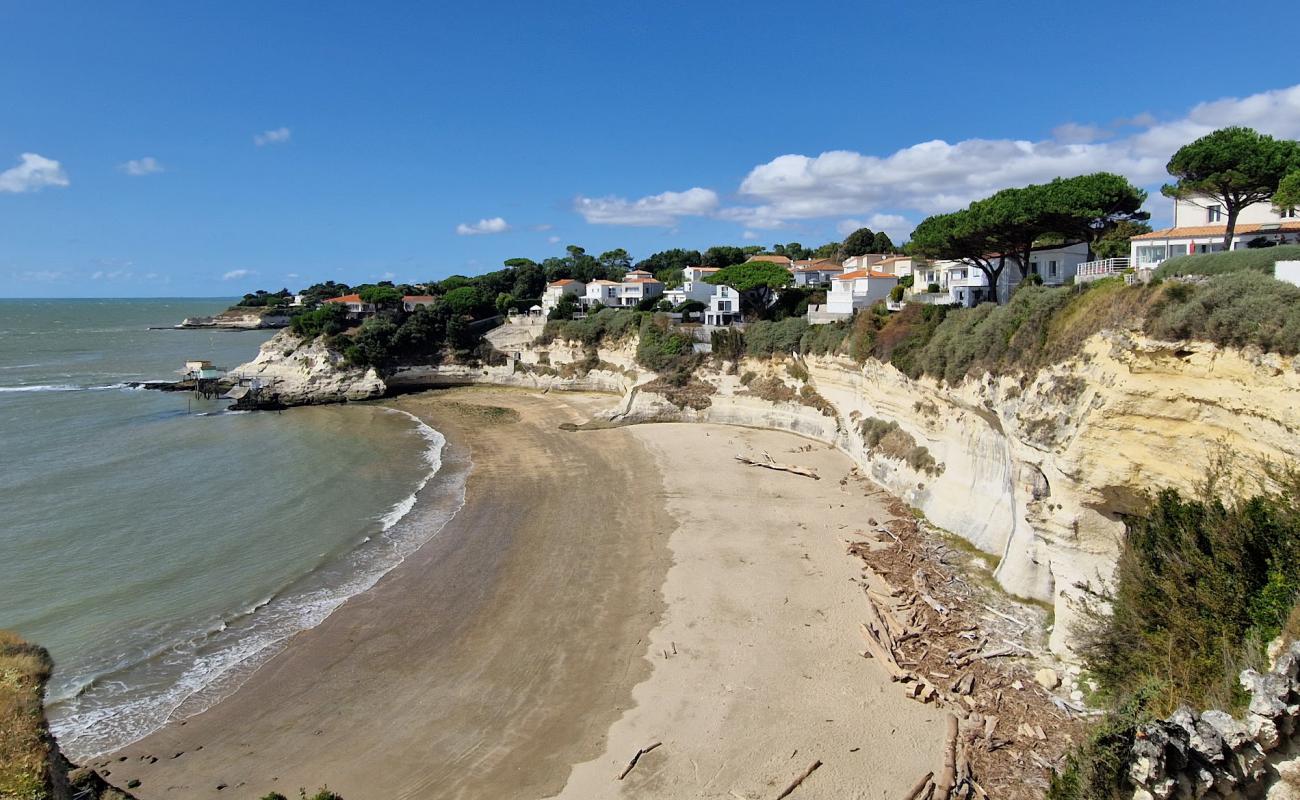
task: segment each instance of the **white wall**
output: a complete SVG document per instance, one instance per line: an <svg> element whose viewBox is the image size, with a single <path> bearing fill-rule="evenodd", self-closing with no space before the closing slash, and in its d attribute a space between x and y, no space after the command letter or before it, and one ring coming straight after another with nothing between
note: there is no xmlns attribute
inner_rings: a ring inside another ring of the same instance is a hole
<svg viewBox="0 0 1300 800"><path fill-rule="evenodd" d="M1300 261L1277 261L1275 264L1275 279L1287 282L1300 287Z"/></svg>

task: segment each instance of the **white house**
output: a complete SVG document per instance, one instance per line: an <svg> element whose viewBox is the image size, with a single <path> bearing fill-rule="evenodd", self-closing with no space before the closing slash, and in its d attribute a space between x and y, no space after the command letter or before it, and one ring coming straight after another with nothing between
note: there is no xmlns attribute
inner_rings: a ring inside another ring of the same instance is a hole
<svg viewBox="0 0 1300 800"><path fill-rule="evenodd" d="M867 308L877 302L887 298L891 289L897 285L898 279L894 274L869 270L854 270L844 272L834 277L831 283L831 288L827 295L825 311L831 315L846 318L852 316L854 311Z"/></svg>
<svg viewBox="0 0 1300 800"><path fill-rule="evenodd" d="M836 276L848 270L846 266L841 265L831 259L820 259L816 260L796 261L791 266L794 286L819 286L827 284Z"/></svg>
<svg viewBox="0 0 1300 800"><path fill-rule="evenodd" d="M675 307L680 305L688 300L692 300L707 304L714 291L714 285L706 282L706 278L720 271L720 268L696 266L683 269L683 285L674 289L663 291L664 298Z"/></svg>
<svg viewBox="0 0 1300 800"><path fill-rule="evenodd" d="M349 317L354 318L375 313L377 307L373 304L364 302L359 295L355 293L325 300L325 303L339 304L345 306Z"/></svg>
<svg viewBox="0 0 1300 800"><path fill-rule="evenodd" d="M664 284L657 280L648 272L641 270L635 270L627 273L622 281L614 281L599 279L585 285L584 291L579 293L578 300L584 309L589 308L597 303L605 307L635 307L643 298L664 295Z"/></svg>
<svg viewBox="0 0 1300 800"><path fill-rule="evenodd" d="M1078 281L1088 281L1132 270L1143 272L1152 270L1169 258L1185 255L1216 252L1246 248L1251 243L1287 244L1300 242L1300 208L1273 209L1270 202L1255 203L1243 209L1239 215L1230 249L1224 246L1226 230L1226 213L1220 204L1206 197L1174 200L1173 226L1131 237L1129 257L1091 261L1079 266Z"/></svg>
<svg viewBox="0 0 1300 800"><path fill-rule="evenodd" d="M987 275L977 267L961 261L938 260L916 265L914 292L928 295L920 299L926 302L971 307L990 300ZM1057 246L1044 246L1031 249L1028 275L1038 275L1045 285L1054 286L1064 285L1075 277L1077 268L1088 259L1087 243L1080 242ZM1022 280L1019 257L1009 256L998 280L998 297L1004 303ZM937 293L927 292L931 286L937 287ZM996 267L996 257L991 258Z"/></svg>
<svg viewBox="0 0 1300 800"><path fill-rule="evenodd" d="M925 259L906 255L897 255L882 258L870 266L876 271L893 273L900 278L906 277L913 274L926 263ZM851 259L845 262L846 269L850 268Z"/></svg>
<svg viewBox="0 0 1300 800"><path fill-rule="evenodd" d="M704 325L722 326L741 320L739 293L733 288L724 285L710 286L714 291L708 299L709 307L704 313Z"/></svg>
<svg viewBox="0 0 1300 800"><path fill-rule="evenodd" d="M1269 202L1255 203L1242 210L1239 216L1230 248L1225 248L1226 213L1220 204L1206 197L1175 200L1172 227L1133 237L1130 244L1130 266L1134 268L1154 267L1165 260L1182 255L1218 252L1226 249L1243 249L1256 240L1272 244L1286 244L1300 242L1300 208L1274 210Z"/></svg>
<svg viewBox="0 0 1300 800"><path fill-rule="evenodd" d="M842 271L849 271L874 267L891 257L886 254L863 254L863 255L848 257L842 262ZM878 269L876 271L890 271L892 270Z"/></svg>
<svg viewBox="0 0 1300 800"><path fill-rule="evenodd" d="M565 278L548 283L541 300L542 313L547 316L559 303L562 297L568 295L579 301L587 287L583 282Z"/></svg>

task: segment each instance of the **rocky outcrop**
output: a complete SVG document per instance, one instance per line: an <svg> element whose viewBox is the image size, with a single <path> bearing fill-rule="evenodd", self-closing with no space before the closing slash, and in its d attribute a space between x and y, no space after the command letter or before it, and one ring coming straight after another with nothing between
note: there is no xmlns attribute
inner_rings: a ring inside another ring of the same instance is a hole
<svg viewBox="0 0 1300 800"><path fill-rule="evenodd" d="M214 316L193 317L185 318L176 328L219 328L245 330L277 328L283 328L289 325L290 317L282 311L234 306Z"/></svg>
<svg viewBox="0 0 1300 800"><path fill-rule="evenodd" d="M1281 654L1270 672L1244 671L1240 677L1242 687L1251 698L1243 721L1217 709L1198 714L1184 706L1169 717L1140 727L1133 747L1129 778L1136 788L1133 800L1200 800L1241 800L1266 797L1270 800L1293 800L1300 797L1300 743L1294 739L1300 712L1300 643L1293 644Z"/></svg>
<svg viewBox="0 0 1300 800"><path fill-rule="evenodd" d="M244 383L258 382L256 403L261 406L289 406L340 402L381 397L386 391L386 386L373 368L361 369L347 365L342 355L327 348L322 337L307 342L286 329L277 334L262 345L255 360L229 371L228 380Z"/></svg>

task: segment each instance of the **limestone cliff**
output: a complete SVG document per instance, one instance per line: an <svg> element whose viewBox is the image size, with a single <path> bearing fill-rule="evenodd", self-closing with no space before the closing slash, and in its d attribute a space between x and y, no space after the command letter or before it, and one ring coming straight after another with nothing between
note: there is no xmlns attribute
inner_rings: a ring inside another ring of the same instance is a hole
<svg viewBox="0 0 1300 800"><path fill-rule="evenodd" d="M1123 530L1121 516L1135 509L1142 493L1164 487L1192 488L1218 449L1227 448L1240 457L1236 467L1243 479L1263 478L1262 462L1300 461L1300 379L1296 359L1220 348L1206 343L1163 343L1126 331L1103 332L1086 341L1078 356L1029 377L986 375L954 385L909 378L890 365L874 361L861 365L843 357L744 362L726 370L702 369L697 376L707 399L693 407L655 392L654 375L635 365L635 341L593 351L577 343L532 344L528 333L508 326L489 335L509 359L505 367L451 365L400 369L383 381L371 371L337 370L338 359L315 345L297 346L282 333L267 343L257 361L239 369L282 379L286 404L351 399L438 385L489 383L549 390L590 390L615 393L607 419L619 423L659 420L704 421L788 430L840 447L878 482L924 512L930 520L1000 559L996 574L1002 586L1016 595L1053 604L1057 622L1051 641L1054 651L1068 657L1067 631L1076 614L1077 584L1110 576Z"/></svg>
<svg viewBox="0 0 1300 800"><path fill-rule="evenodd" d="M361 400L382 396L386 390L385 385L373 368L360 369L346 364L342 355L329 349L322 338L306 341L286 329L278 333L262 345L255 359L230 371L228 378L235 381L256 379L263 385L261 403L288 406Z"/></svg>

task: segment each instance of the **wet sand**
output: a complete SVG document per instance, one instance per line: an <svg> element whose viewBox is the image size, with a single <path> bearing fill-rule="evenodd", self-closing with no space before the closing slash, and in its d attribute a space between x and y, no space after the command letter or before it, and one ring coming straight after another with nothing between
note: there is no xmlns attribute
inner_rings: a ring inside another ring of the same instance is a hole
<svg viewBox="0 0 1300 800"><path fill-rule="evenodd" d="M773 796L815 758L825 763L798 791L797 799L901 796L923 772L939 766L940 720L932 709L905 700L876 666L858 656L857 624L861 619L860 563L845 554L845 541L873 515L885 519L880 499L839 481L851 466L843 454L788 434L706 425L669 424L566 433L558 425L586 420L612 398L470 387L405 397L388 403L417 415L447 436L449 458L473 457L465 505L445 530L369 591L352 599L317 628L302 633L230 698L182 725L174 724L125 750L126 762L109 762L112 782L143 781L134 791L141 798L252 798L326 784L349 800L401 798L759 798ZM742 465L732 457L745 451L815 467L822 481ZM623 782L616 779L635 750L662 741Z"/></svg>

